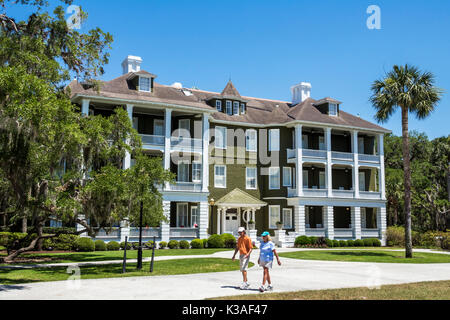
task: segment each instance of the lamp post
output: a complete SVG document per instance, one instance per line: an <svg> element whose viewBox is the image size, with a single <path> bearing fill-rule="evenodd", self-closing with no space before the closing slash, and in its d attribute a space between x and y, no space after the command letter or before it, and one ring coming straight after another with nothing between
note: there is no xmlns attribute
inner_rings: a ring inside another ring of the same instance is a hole
<svg viewBox="0 0 450 320"><path fill-rule="evenodd" d="M213 207L215 203L215 202L214 198L211 198L209 202L211 210L210 208L210 212L211 220L212 223L213 210ZM212 231L213 224L211 223L211 228L209 231L213 232ZM209 229L209 226L208 227Z"/></svg>

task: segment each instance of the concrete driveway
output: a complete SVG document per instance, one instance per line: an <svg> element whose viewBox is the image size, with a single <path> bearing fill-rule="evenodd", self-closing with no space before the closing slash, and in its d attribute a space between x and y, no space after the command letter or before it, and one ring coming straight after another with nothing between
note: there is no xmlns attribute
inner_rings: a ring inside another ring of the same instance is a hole
<svg viewBox="0 0 450 320"><path fill-rule="evenodd" d="M104 299L108 300L121 299L127 300L148 299L196 300L214 297L257 293L262 279L262 269L257 266L258 251L251 256L255 266L250 269L248 275L251 286L250 290L242 291L238 289L241 281L240 271L214 273L164 276L66 281L37 283L9 286L0 286L0 300L28 299L39 300L53 300ZM310 261L282 258L282 266L275 265L271 273L272 281L276 292L341 288L370 286L375 287L381 285L428 281L450 280L450 264L400 264L317 261ZM208 257L217 257L230 258L232 254L228 252L220 252ZM279 251L289 251L289 249L280 249Z"/></svg>

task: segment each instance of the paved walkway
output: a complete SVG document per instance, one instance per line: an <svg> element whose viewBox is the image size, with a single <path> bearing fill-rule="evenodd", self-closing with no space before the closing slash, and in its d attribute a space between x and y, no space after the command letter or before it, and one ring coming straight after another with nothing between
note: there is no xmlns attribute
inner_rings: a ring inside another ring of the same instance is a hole
<svg viewBox="0 0 450 320"><path fill-rule="evenodd" d="M238 289L241 279L239 271L214 273L165 276L82 280L77 282L67 281L37 283L9 286L0 286L0 300L29 299L45 300L50 299L60 300L95 299L154 299L195 300L215 297L256 293L262 278L262 270L255 265L248 273L251 286L250 290L242 291ZM450 280L450 264L402 264L318 261L310 261L282 258L282 267L274 266L271 275L276 292L281 292L371 286L428 281ZM231 258L231 252L219 252L207 257ZM158 257L158 260L181 259L180 255L168 257ZM255 251L251 260L256 264L258 255ZM183 256L183 258L199 258L203 256ZM278 252L291 251L294 249L279 249Z"/></svg>

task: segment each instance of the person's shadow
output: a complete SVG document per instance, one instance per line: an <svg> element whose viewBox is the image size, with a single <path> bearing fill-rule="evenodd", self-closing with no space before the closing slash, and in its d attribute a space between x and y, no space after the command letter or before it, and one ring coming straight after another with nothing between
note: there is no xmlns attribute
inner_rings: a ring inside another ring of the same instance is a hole
<svg viewBox="0 0 450 320"><path fill-rule="evenodd" d="M243 290L239 288L241 287L237 286L221 286L221 288L229 288L241 291L254 291L259 292L259 289L249 289L251 288Z"/></svg>

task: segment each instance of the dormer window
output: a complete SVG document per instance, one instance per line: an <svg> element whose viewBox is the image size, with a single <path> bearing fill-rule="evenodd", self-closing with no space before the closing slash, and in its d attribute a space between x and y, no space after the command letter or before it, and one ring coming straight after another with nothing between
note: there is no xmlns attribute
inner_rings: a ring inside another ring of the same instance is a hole
<svg viewBox="0 0 450 320"><path fill-rule="evenodd" d="M338 105L336 104L330 103L329 106L329 115L332 116L337 116L338 114Z"/></svg>
<svg viewBox="0 0 450 320"><path fill-rule="evenodd" d="M240 107L241 106L240 112L242 115L246 114L246 108L245 103L241 103Z"/></svg>
<svg viewBox="0 0 450 320"><path fill-rule="evenodd" d="M216 100L216 109L221 112L222 110L222 101L220 100Z"/></svg>
<svg viewBox="0 0 450 320"><path fill-rule="evenodd" d="M240 106L239 102L234 102L233 105L233 115L239 115L239 106Z"/></svg>
<svg viewBox="0 0 450 320"><path fill-rule="evenodd" d="M230 101L226 101L226 113L231 116L232 114L232 102Z"/></svg>
<svg viewBox="0 0 450 320"><path fill-rule="evenodd" d="M139 91L148 92L150 92L151 88L151 82L150 78L144 77L139 77Z"/></svg>

